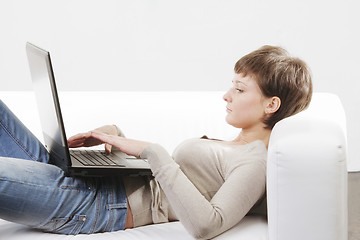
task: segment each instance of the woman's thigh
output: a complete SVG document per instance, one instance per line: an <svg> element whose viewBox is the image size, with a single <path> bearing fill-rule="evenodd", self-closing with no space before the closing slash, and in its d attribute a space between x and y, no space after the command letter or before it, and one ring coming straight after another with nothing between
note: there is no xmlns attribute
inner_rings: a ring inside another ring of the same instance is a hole
<svg viewBox="0 0 360 240"><path fill-rule="evenodd" d="M123 229L125 224L127 209L126 195L120 178L78 178L66 177L61 169L55 166L44 163L11 158L0 158L0 218L10 221L26 225L46 231L67 234L89 233L98 232L113 231Z"/></svg>
<svg viewBox="0 0 360 240"><path fill-rule="evenodd" d="M15 115L0 99L0 156L4 157L8 157L17 158L36 161L43 162L49 162L49 155L47 151L40 141L34 136L31 132Z"/></svg>

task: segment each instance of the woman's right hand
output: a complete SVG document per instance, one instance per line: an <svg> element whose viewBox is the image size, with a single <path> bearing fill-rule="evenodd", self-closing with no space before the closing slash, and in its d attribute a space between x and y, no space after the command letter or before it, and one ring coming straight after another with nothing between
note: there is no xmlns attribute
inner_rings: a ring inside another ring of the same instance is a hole
<svg viewBox="0 0 360 240"><path fill-rule="evenodd" d="M68 139L68 144L69 148L87 147L96 146L104 143L104 142L91 136L91 131L88 132L76 134ZM118 128L114 125L106 125L95 129L95 131L103 133L110 135L114 135L117 136L118 134ZM107 152L111 152L112 147L113 146L105 142L105 149Z"/></svg>

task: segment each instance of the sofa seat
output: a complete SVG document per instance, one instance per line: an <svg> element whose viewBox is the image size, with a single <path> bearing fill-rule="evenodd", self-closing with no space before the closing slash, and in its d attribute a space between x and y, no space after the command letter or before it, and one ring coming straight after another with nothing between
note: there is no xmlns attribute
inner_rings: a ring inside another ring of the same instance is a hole
<svg viewBox="0 0 360 240"><path fill-rule="evenodd" d="M188 240L192 240L194 239L184 228L180 222L175 222L145 226L133 229L129 229L122 231L86 235L82 234L74 236L72 235L63 235L39 232L39 231L17 224L8 222L0 219L0 240L81 240L98 240L102 239L111 240L132 240L136 239L143 240L157 239ZM214 239L223 240L267 240L267 221L263 217L257 216L246 216L238 225Z"/></svg>

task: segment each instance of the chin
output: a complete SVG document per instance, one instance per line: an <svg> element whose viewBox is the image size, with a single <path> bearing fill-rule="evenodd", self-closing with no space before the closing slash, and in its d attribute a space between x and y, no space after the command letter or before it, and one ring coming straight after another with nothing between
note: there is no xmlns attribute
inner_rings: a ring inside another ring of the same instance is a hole
<svg viewBox="0 0 360 240"><path fill-rule="evenodd" d="M233 121L231 121L231 119L226 118L225 121L226 119L226 123L236 128L241 128L243 127L239 126L239 124Z"/></svg>

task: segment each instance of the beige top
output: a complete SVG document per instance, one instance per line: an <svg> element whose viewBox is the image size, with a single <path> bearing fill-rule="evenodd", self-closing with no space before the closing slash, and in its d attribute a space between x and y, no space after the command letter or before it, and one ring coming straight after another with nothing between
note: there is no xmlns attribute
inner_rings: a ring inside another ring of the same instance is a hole
<svg viewBox="0 0 360 240"><path fill-rule="evenodd" d="M244 145L229 145L220 141L201 139L190 139L179 145L171 157L164 148L157 144L152 144L141 153L141 157L148 159L155 179L146 177L128 177L124 179L126 191L133 214L134 227L154 223L168 222L174 220L180 220L189 233L196 238L208 239L220 234L237 224L265 194L266 172L266 147L263 142L257 141Z"/></svg>

